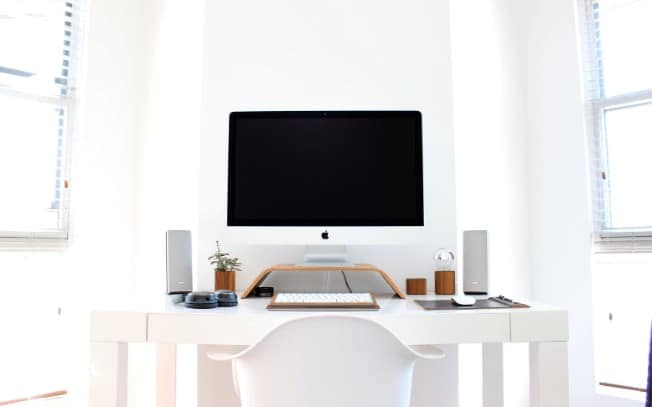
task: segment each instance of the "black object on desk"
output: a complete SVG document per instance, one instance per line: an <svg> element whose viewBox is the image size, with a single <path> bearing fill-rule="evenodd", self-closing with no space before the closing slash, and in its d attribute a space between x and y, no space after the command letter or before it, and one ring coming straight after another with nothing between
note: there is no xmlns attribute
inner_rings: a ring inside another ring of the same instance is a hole
<svg viewBox="0 0 652 407"><path fill-rule="evenodd" d="M189 308L206 309L215 308L219 306L217 296L215 292L205 291L198 291L187 294L184 300L184 305Z"/></svg>
<svg viewBox="0 0 652 407"><path fill-rule="evenodd" d="M458 305L452 302L452 300L415 300L415 302L422 306L426 310L461 310L484 309L493 309L510 308L510 306L494 301L486 299L488 300L478 300L472 305Z"/></svg>
<svg viewBox="0 0 652 407"><path fill-rule="evenodd" d="M516 308L528 308L529 306L525 304L516 302L501 295L501 296L478 300L472 305L457 305L451 300L415 300L415 302L422 306L426 310L460 310L483 309L493 309Z"/></svg>
<svg viewBox="0 0 652 407"><path fill-rule="evenodd" d="M237 296L235 292L228 290L221 290L216 292L217 300L220 307L230 307L237 306L238 304Z"/></svg>
<svg viewBox="0 0 652 407"><path fill-rule="evenodd" d="M227 290L215 291L217 292L207 291L202 291L192 292L186 295L184 302L184 305L189 308L202 309L207 309L219 307L230 307L238 305L237 295L233 291Z"/></svg>
<svg viewBox="0 0 652 407"><path fill-rule="evenodd" d="M273 297L274 293L274 287L268 286L256 286L254 289L254 295L257 297Z"/></svg>

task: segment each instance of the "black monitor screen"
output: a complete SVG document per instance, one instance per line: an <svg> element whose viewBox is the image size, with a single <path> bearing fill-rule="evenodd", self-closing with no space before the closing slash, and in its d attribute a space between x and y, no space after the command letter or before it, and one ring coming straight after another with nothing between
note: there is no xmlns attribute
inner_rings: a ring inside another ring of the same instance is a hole
<svg viewBox="0 0 652 407"><path fill-rule="evenodd" d="M383 111L365 112L322 111L318 112L234 112L230 114L227 226L423 226L423 190L421 113L416 111Z"/></svg>

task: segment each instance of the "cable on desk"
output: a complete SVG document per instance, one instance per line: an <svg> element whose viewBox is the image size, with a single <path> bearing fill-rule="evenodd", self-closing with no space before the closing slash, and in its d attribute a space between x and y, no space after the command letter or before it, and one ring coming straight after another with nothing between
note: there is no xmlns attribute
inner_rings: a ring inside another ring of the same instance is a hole
<svg viewBox="0 0 652 407"><path fill-rule="evenodd" d="M344 270L341 270L341 272L343 276L345 283L349 291L349 293L352 293L352 290L349 284L348 279Z"/></svg>
<svg viewBox="0 0 652 407"><path fill-rule="evenodd" d="M329 271L325 271L325 275L323 288L322 291L327 292L328 288L330 272Z"/></svg>

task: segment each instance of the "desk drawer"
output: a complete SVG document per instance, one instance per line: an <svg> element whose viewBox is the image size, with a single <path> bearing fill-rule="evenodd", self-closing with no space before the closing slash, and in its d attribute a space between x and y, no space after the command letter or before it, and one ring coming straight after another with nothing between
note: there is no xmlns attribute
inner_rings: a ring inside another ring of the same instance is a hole
<svg viewBox="0 0 652 407"><path fill-rule="evenodd" d="M408 345L423 344L443 344L501 342L509 342L509 314L503 313L454 312L456 313L434 312L425 314L399 315L384 315L380 313L368 312L363 317L375 320L387 328ZM186 343L232 345L249 345L254 343L265 335L270 330L284 322L298 316L283 312L274 313L270 312L263 315L252 315L235 317L221 316L214 314L149 314L147 341L159 343Z"/></svg>
<svg viewBox="0 0 652 407"><path fill-rule="evenodd" d="M236 317L213 314L149 314L147 342L159 343L237 345L251 345L260 339L268 332L276 326L280 325L285 319L275 317L275 314L270 312L267 318L259 316L244 315Z"/></svg>
<svg viewBox="0 0 652 407"><path fill-rule="evenodd" d="M384 316L379 322L393 332L405 343L410 345L417 344L449 344L507 342L510 336L509 326L510 322L508 313L496 312L492 313L466 312L439 312L433 311L425 315L421 314L397 316Z"/></svg>
<svg viewBox="0 0 652 407"><path fill-rule="evenodd" d="M536 310L531 309L527 310L517 311L511 313L511 342L535 342L558 341L568 341L568 315L567 311L559 310Z"/></svg>

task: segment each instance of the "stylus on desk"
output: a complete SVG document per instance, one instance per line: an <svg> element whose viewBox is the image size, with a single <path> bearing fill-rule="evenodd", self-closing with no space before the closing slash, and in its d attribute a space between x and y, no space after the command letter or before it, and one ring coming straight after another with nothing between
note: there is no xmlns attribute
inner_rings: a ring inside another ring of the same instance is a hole
<svg viewBox="0 0 652 407"><path fill-rule="evenodd" d="M499 295L495 297L490 297L490 299L495 301L504 305L513 306L511 305L515 304L512 300L502 295Z"/></svg>
<svg viewBox="0 0 652 407"><path fill-rule="evenodd" d="M498 295L497 297L490 297L489 299L495 301L504 305L507 305L514 308L528 308L530 307L526 304L520 303L513 300L502 295Z"/></svg>

